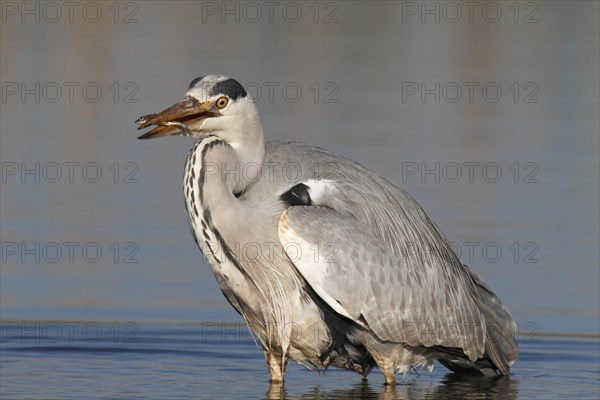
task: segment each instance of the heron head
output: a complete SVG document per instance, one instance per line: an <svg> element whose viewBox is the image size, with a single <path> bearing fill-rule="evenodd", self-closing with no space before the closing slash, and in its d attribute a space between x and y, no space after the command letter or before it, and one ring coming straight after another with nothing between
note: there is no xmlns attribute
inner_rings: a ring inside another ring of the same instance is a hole
<svg viewBox="0 0 600 400"><path fill-rule="evenodd" d="M194 79L190 84L183 100L156 114L151 114L140 117L137 121L138 129L143 129L154 125L154 128L140 136L139 139L146 139L172 135L180 135L200 138L211 135L216 136L233 145L242 140L258 140L262 142L262 128L255 105L241 84L235 80L224 76L211 74Z"/></svg>

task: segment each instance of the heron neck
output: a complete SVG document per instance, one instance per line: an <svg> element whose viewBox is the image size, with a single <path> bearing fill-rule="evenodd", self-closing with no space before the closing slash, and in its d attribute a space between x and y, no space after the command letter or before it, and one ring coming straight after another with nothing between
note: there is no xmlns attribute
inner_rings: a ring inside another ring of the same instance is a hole
<svg viewBox="0 0 600 400"><path fill-rule="evenodd" d="M259 177L264 155L264 145L260 142L260 148L255 148L243 153L245 157L240 157L241 151L216 137L208 137L197 142L190 152L186 165L184 182L194 194L190 196L186 195L189 201L188 210L192 216L194 196L200 203L195 205L200 213L204 210L209 210L215 217L224 218L235 215L238 208L242 206L238 196L252 186ZM231 221L233 226L237 226L235 221Z"/></svg>
<svg viewBox="0 0 600 400"><path fill-rule="evenodd" d="M252 184L244 174L244 165L239 160L234 149L229 145L217 137L208 137L197 142L190 152L187 159L184 176L184 198L194 239L204 254L214 256L219 265L231 250L229 246L235 246L238 231L240 227L240 216L248 215L245 209L246 203L237 197ZM217 255L209 243L217 244Z"/></svg>

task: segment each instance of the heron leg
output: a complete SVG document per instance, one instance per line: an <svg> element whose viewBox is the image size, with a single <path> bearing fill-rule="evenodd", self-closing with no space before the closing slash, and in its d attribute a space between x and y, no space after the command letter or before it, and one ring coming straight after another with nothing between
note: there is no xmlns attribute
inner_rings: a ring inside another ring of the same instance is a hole
<svg viewBox="0 0 600 400"><path fill-rule="evenodd" d="M384 370L382 370L382 372L385 378L385 385L388 386L394 386L396 385L396 381L395 376L393 369L390 370L388 369Z"/></svg>
<svg viewBox="0 0 600 400"><path fill-rule="evenodd" d="M282 383L284 379L285 370L287 365L287 359L284 361L282 361L282 357L277 355L272 352L265 352L266 361L269 368L270 378L271 383Z"/></svg>
<svg viewBox="0 0 600 400"><path fill-rule="evenodd" d="M395 372L394 366L392 362L389 358L373 355L373 359L374 358L379 368L383 374L385 379L385 386L396 386Z"/></svg>

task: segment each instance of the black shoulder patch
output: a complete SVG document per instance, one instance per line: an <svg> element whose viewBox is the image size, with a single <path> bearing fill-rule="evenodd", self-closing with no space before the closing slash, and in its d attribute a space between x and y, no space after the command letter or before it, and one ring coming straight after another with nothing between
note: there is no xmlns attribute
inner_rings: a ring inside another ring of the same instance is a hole
<svg viewBox="0 0 600 400"><path fill-rule="evenodd" d="M198 82L202 80L205 76L201 76L201 77L196 78L190 82L189 87L188 85L188 90L195 86Z"/></svg>
<svg viewBox="0 0 600 400"><path fill-rule="evenodd" d="M284 202L290 206L307 206L312 205L312 201L310 195L308 186L302 183L301 183L294 186L280 196L280 200Z"/></svg>
<svg viewBox="0 0 600 400"><path fill-rule="evenodd" d="M240 97L246 97L247 93L243 87L240 83L233 79L229 78L229 79L216 83L209 94L212 96L215 96L221 94L228 96L231 100L236 100Z"/></svg>

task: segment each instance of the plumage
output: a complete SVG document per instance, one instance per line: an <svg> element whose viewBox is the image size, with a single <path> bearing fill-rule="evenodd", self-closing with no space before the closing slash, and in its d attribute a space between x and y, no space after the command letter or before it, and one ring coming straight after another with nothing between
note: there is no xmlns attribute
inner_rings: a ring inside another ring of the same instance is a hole
<svg viewBox="0 0 600 400"><path fill-rule="evenodd" d="M207 256L221 290L229 302L244 318L257 336L264 350L272 382L282 382L288 358L318 371L332 365L367 375L376 364L381 369L388 384L393 384L396 371L406 373L416 366L432 367L435 359L455 371L506 374L519 353L514 337L515 324L509 312L496 295L474 272L460 262L445 238L414 199L392 182L357 163L312 146L290 142L264 142L262 126L253 102L237 81L218 75L207 75L193 81L183 102L164 111L138 120L141 128L157 125L140 138L182 134L188 134L198 139L185 161L184 195L193 237L201 250Z"/></svg>

